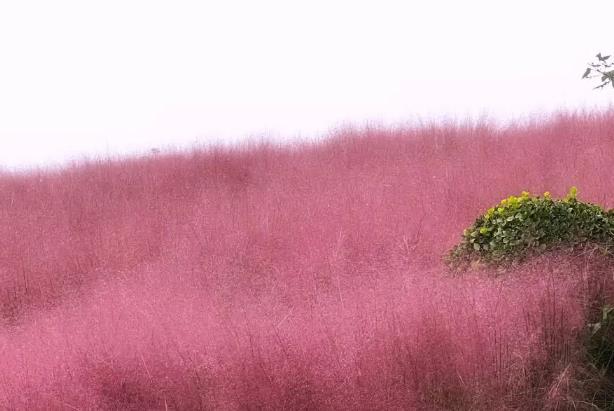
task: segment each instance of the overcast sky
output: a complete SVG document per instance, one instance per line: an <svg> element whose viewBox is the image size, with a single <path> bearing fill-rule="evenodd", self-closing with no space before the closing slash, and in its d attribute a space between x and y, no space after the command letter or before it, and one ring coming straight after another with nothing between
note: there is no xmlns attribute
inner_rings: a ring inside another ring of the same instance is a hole
<svg viewBox="0 0 614 411"><path fill-rule="evenodd" d="M581 73L597 52L614 53L613 28L614 1L556 1L538 0L492 1L453 0L387 1L284 0L154 1L18 0L0 2L0 167L11 168L60 163L75 156L131 152L169 145L184 147L195 142L239 141L250 136L269 136L277 140L316 137L339 125L372 123L395 124L429 118L482 116L503 120L565 108L600 107L614 103L614 89L592 90L598 81L580 81Z"/></svg>

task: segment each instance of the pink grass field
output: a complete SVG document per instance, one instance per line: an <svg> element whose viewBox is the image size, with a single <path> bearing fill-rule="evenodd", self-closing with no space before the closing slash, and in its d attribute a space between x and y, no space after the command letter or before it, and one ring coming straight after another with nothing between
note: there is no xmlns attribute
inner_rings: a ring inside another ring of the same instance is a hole
<svg viewBox="0 0 614 411"><path fill-rule="evenodd" d="M614 110L599 112L555 114L521 125L501 127L488 123L443 124L401 129L369 128L339 131L318 142L281 145L266 142L231 148L194 149L133 158L90 160L59 169L0 174L0 410L270 410L591 409L583 396L582 358L591 270L591 261L570 261L564 256L548 256L501 277L483 275L451 276L440 259L478 215L502 198L525 191L563 196L572 184L578 187L581 200L614 207Z"/></svg>

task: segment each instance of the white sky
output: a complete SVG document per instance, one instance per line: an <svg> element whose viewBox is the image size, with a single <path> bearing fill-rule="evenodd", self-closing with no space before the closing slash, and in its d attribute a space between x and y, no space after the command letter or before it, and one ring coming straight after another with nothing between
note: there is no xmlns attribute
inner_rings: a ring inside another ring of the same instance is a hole
<svg viewBox="0 0 614 411"><path fill-rule="evenodd" d="M318 137L337 125L351 123L359 126L366 121L392 124L442 116L466 117L487 114L498 120L564 108L605 106L614 102L614 89L591 90L599 81L580 80L582 72L597 52L614 53L613 30L614 3L610 0L554 1L543 0L485 1L432 0L406 1L265 0L167 1L0 0L0 167L11 169L64 162L73 156L131 152L160 146L231 141L266 135L278 139Z"/></svg>

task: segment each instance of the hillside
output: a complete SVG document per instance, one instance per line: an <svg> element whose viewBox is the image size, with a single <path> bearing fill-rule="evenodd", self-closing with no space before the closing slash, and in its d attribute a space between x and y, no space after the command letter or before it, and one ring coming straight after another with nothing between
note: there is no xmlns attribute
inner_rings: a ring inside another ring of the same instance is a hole
<svg viewBox="0 0 614 411"><path fill-rule="evenodd" d="M524 267L508 278L450 277L440 259L478 215L511 193L548 191L561 197L572 184L580 188L584 200L614 207L614 111L594 113L553 115L533 123L502 128L489 124L440 124L411 129L368 129L338 132L317 143L279 145L265 143L115 160L93 160L51 171L0 174L0 409L178 409L543 409L565 409L581 392L581 377L572 373L582 351L579 338L587 313L578 294L578 281L591 266L554 259Z"/></svg>

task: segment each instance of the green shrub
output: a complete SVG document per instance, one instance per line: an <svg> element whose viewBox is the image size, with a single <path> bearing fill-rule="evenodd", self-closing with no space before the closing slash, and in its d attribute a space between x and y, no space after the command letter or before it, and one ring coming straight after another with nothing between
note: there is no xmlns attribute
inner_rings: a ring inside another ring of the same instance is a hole
<svg viewBox="0 0 614 411"><path fill-rule="evenodd" d="M614 210L607 211L596 205L578 201L576 188L572 187L564 199L553 199L548 192L541 196L533 196L524 191L520 196L511 196L490 209L476 220L473 225L464 231L461 242L453 248L446 257L450 265L456 267L466 264L483 263L496 265L523 260L530 255L561 247L574 247L592 244L597 245L606 252L614 245Z"/></svg>
<svg viewBox="0 0 614 411"><path fill-rule="evenodd" d="M562 249L567 251L600 250L607 259L606 265L614 255L614 210L605 210L597 205L578 201L576 188L572 187L564 199L553 199L547 191L541 196L532 196L527 192L504 199L496 206L489 209L464 231L461 241L445 257L452 268L461 269L476 265L489 265L503 268L512 264L551 250ZM587 314L587 331L584 342L588 368L586 392L587 403L604 405L603 409L614 409L612 390L614 386L614 307L611 293L604 293L604 280L598 280L589 296L588 306L592 307Z"/></svg>
<svg viewBox="0 0 614 411"><path fill-rule="evenodd" d="M614 307L606 304L602 307L600 319L593 323L589 323L590 335L588 342L588 352L592 363L603 373L612 373L614 370Z"/></svg>

